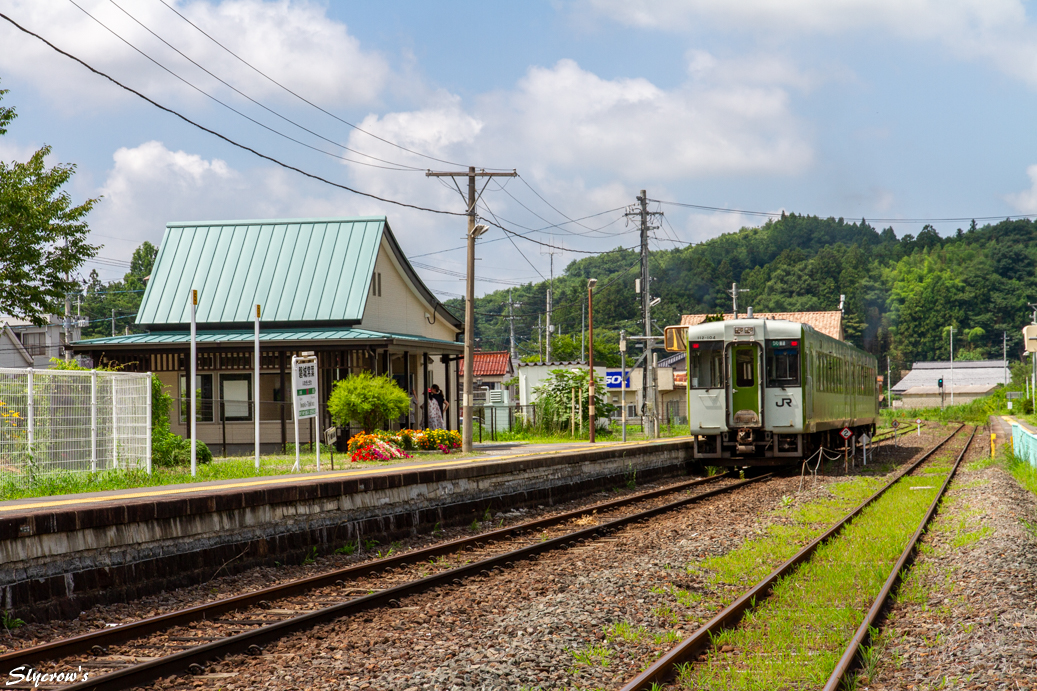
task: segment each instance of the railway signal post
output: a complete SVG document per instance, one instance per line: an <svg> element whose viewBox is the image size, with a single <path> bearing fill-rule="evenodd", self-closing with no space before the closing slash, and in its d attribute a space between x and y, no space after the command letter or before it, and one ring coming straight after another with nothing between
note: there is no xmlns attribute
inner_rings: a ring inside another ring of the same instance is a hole
<svg viewBox="0 0 1037 691"><path fill-rule="evenodd" d="M849 453L849 443L854 435L853 431L848 427L844 427L840 432L840 436L844 439L844 473L848 473L849 461L848 463Z"/></svg>

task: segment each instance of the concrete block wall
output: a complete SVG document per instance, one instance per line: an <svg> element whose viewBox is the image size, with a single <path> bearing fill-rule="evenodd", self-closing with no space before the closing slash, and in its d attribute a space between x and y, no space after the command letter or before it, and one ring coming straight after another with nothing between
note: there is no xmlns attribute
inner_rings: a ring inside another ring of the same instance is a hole
<svg viewBox="0 0 1037 691"><path fill-rule="evenodd" d="M691 442L681 441L565 453L443 469L417 469L360 478L326 479L263 488L223 490L214 485L207 493L188 497L126 500L76 508L6 515L0 521L0 607L23 618L39 620L73 616L95 604L128 601L161 591L206 582L217 573L235 573L262 564L301 562L314 545L323 553L361 537L387 542L442 526L466 525L485 512L524 506L549 505L624 484L634 472L640 482L684 473L691 455Z"/></svg>

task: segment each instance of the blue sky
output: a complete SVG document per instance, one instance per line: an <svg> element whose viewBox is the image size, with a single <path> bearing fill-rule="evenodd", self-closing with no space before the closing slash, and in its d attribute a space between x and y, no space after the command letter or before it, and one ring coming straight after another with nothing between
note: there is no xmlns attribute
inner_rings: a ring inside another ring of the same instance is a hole
<svg viewBox="0 0 1037 691"><path fill-rule="evenodd" d="M748 0L720 4L703 0L581 0L523 3L453 2L334 3L165 0L248 62L341 118L407 148L457 163L517 169L523 179L486 189L486 208L519 232L609 210L586 222L530 236L574 250L603 250L636 242L619 210L643 188L655 199L737 209L890 219L1002 216L1037 213L1037 143L1033 119L1037 81L1037 37L1030 5L1012 0L964 0L951 4L925 0ZM105 259L93 265L106 279L120 275L134 247L144 240L159 241L166 221L385 214L410 256L460 247L464 220L386 205L300 177L225 144L130 96L8 25L0 22L0 84L21 116L0 143L0 160L23 160L44 142L53 146L52 161L77 164L74 197L104 196L89 220ZM421 174L356 165L303 148L234 115L148 62L67 0L2 0L1 12L152 98L271 156L356 189L436 209L463 210L458 193ZM412 168L451 168L382 143L303 104L214 44L157 0L75 0L82 8L186 80L272 128L349 158L342 145ZM521 283L547 274L548 258L541 246L492 231L480 253L481 275ZM695 242L759 222L759 218L662 206L668 218L653 247ZM332 142L295 129L208 77L134 23L119 6L171 44L254 99ZM430 286L446 298L463 290L457 279L421 269ZM463 251L453 250L416 259L449 270L463 269ZM902 234L919 232L920 222L878 221ZM933 223L943 234L968 225L966 220ZM556 269L580 255L571 251L555 256ZM479 293L502 286L480 281Z"/></svg>

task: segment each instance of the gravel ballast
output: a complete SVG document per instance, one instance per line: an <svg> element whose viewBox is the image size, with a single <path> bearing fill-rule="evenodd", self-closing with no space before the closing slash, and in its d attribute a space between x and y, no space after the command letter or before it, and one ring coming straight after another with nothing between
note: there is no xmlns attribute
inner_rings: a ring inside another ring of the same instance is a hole
<svg viewBox="0 0 1037 691"><path fill-rule="evenodd" d="M882 654L878 665L862 688L885 690L954 688L971 689L1037 689L1037 543L1033 529L1037 526L1037 497L1021 488L1005 468L989 463L988 437L980 427L977 440L950 487L932 529L923 538L920 553L896 600L881 638Z"/></svg>

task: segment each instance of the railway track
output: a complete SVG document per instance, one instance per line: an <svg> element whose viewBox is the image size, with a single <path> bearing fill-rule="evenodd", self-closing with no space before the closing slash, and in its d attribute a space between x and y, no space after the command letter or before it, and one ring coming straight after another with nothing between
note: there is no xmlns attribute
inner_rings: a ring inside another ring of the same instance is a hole
<svg viewBox="0 0 1037 691"><path fill-rule="evenodd" d="M695 480L590 506L573 511L345 568L142 620L0 655L0 668L7 670L30 667L36 670L89 670L89 680L61 687L70 690L131 688L171 675L203 672L207 661L237 653L260 654L267 643L323 622L356 615L375 608L400 606L400 599L441 586L460 584L463 579L481 577L552 550L567 549L621 528L772 477L768 474L739 481L727 475ZM660 504L666 496L714 484L719 486ZM648 503L649 507L615 517L610 516L623 508ZM578 524L589 517L596 524L582 529ZM574 522L576 530L565 525Z"/></svg>
<svg viewBox="0 0 1037 691"><path fill-rule="evenodd" d="M692 635L670 650L624 686L622 691L642 691L658 688L672 678L679 669L683 675L713 645L713 641L724 631L736 627L750 610L758 609L772 594L779 579L788 577L809 561L822 545L837 538L867 507L875 502L904 478L912 474L964 429L962 425L895 476L889 482L847 514L838 522L736 599ZM824 687L825 691L835 691L852 675L859 654L887 604L905 569L911 562L919 539L936 512L938 504L975 436L975 427L963 446L920 523L908 542L862 622L848 643Z"/></svg>

